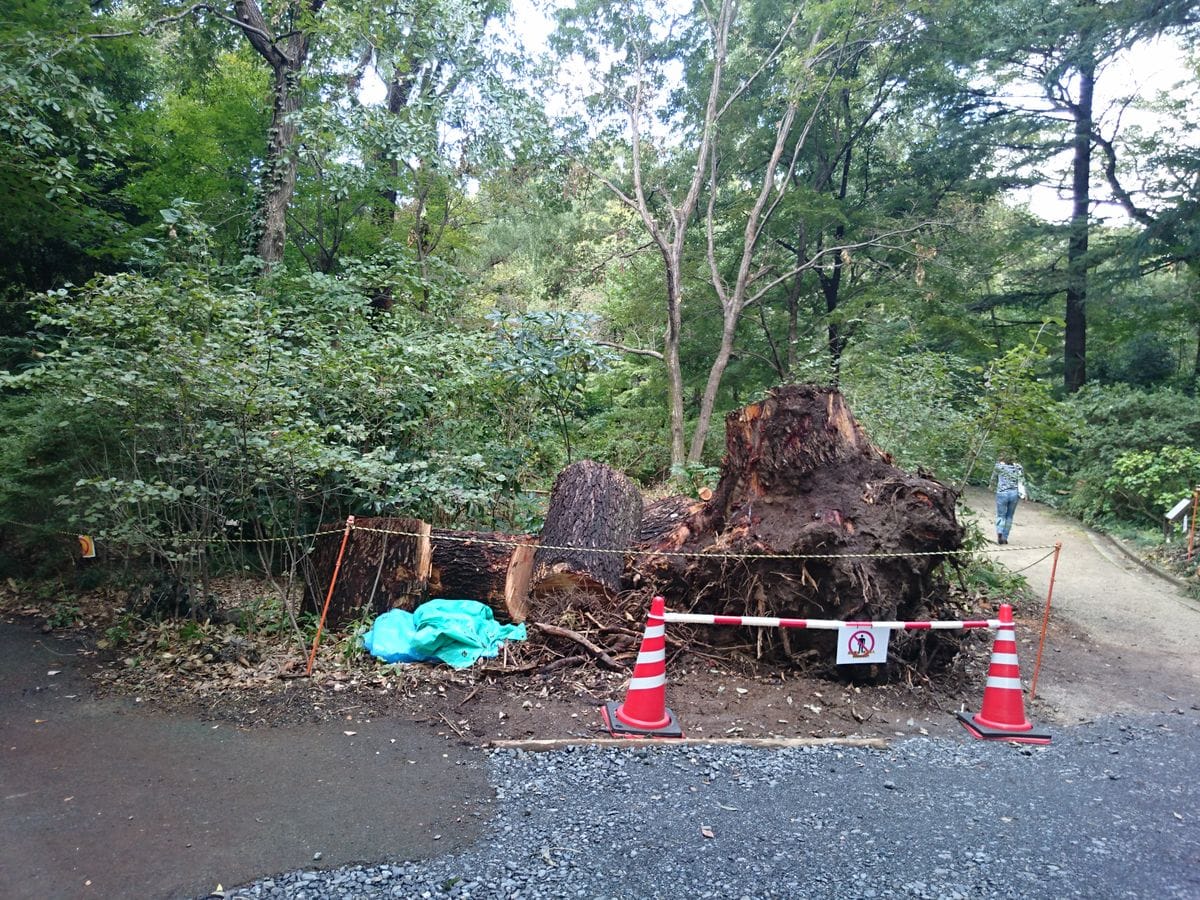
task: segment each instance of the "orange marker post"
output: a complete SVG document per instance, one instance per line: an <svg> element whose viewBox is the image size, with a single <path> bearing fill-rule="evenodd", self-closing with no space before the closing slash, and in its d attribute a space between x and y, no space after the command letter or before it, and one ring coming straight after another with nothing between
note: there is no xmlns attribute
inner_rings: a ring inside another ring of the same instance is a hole
<svg viewBox="0 0 1200 900"><path fill-rule="evenodd" d="M1030 700L1036 698L1036 688L1048 626L1048 621L1051 608L1051 602L1057 566L1061 549L1061 542L1056 542L1044 613L1039 645L1030 691Z"/></svg>
<svg viewBox="0 0 1200 900"><path fill-rule="evenodd" d="M1200 508L1200 486L1194 490L1188 545L1187 556L1187 562L1192 562L1195 546L1196 522L1197 513Z"/></svg>
<svg viewBox="0 0 1200 900"><path fill-rule="evenodd" d="M347 517L344 534L331 578L317 630L307 663L305 675L311 675L322 630L327 614L345 550L354 521L354 515Z"/></svg>

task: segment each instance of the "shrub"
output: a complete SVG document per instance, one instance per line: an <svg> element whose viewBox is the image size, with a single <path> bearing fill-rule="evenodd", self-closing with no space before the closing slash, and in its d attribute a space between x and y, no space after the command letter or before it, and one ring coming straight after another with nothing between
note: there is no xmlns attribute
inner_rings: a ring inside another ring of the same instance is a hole
<svg viewBox="0 0 1200 900"><path fill-rule="evenodd" d="M154 274L126 274L99 278L84 287L43 295L38 326L39 363L23 371L0 375L0 415L7 437L0 459L0 512L35 512L50 525L94 535L99 542L154 560L183 580L207 576L212 549L228 537L294 535L351 512L414 515L436 522L475 522L493 510L498 495L516 496L524 464L521 449L496 441L498 410L505 406L503 385L486 364L491 348L482 330L463 329L403 307L381 312L369 302L380 267L352 268L346 277L277 272L264 282L209 265L199 237L194 254L176 244ZM302 558L306 548L298 542L287 546L287 566ZM509 418L509 434L532 433L535 426Z"/></svg>
<svg viewBox="0 0 1200 900"><path fill-rule="evenodd" d="M1182 498L1187 497L1200 482L1200 450L1188 447L1166 446L1158 450L1136 450L1123 453L1113 462L1113 474L1105 480L1105 487L1108 492L1107 511L1118 518L1130 520L1140 519L1150 524L1158 524L1167 510Z"/></svg>
<svg viewBox="0 0 1200 900"><path fill-rule="evenodd" d="M1072 489L1065 506L1088 522L1131 516L1143 520L1146 513L1135 509L1128 500L1114 498L1108 479L1123 477L1116 469L1118 459L1126 455L1128 466L1141 465L1134 461L1145 458L1127 455L1139 452L1158 454L1168 447L1183 448L1200 446L1200 404L1181 392L1167 389L1145 391L1126 385L1088 385L1068 401L1081 423L1062 462Z"/></svg>

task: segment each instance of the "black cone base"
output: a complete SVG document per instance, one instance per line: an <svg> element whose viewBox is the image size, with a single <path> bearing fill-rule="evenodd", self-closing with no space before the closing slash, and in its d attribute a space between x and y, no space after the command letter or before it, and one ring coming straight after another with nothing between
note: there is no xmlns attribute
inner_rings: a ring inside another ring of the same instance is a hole
<svg viewBox="0 0 1200 900"><path fill-rule="evenodd" d="M670 708L664 710L669 721L666 725L653 729L642 729L632 726L620 721L616 715L619 704L610 700L600 709L606 730L614 737L657 737L680 738L684 736Z"/></svg>
<svg viewBox="0 0 1200 900"><path fill-rule="evenodd" d="M1022 731L1010 731L993 728L979 724L968 714L960 711L957 715L962 723L975 738L985 740L997 740L1021 743L1042 744L1051 744L1051 736L1036 730Z"/></svg>

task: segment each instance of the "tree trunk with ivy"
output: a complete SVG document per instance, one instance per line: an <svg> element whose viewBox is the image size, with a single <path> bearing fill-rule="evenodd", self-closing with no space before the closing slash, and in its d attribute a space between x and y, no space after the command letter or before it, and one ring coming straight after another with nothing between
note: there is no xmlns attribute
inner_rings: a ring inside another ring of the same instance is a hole
<svg viewBox="0 0 1200 900"><path fill-rule="evenodd" d="M285 26L276 35L255 0L237 0L234 5L236 21L250 44L273 70L272 115L255 219L257 254L268 268L282 259L286 242L286 213L295 189L298 163L296 148L298 130L293 116L301 107L300 77L309 55L311 18L320 12L326 0L311 0L289 3L282 20Z"/></svg>

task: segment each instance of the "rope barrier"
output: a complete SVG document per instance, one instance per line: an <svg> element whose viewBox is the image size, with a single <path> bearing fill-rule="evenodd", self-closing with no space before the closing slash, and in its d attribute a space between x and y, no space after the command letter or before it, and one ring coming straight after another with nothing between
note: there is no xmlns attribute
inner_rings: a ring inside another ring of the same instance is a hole
<svg viewBox="0 0 1200 900"><path fill-rule="evenodd" d="M682 551L594 548L586 547L553 545L454 535L438 535L437 540L539 549L610 554L717 559L765 559L769 560L808 559L906 558L911 557L970 555L980 552L1011 552L1029 550L1053 549L1053 545L1011 545L959 550L838 554L737 553L717 552L688 552ZM355 530L410 537L420 537L417 533L361 526L356 526Z"/></svg>
<svg viewBox="0 0 1200 900"><path fill-rule="evenodd" d="M1056 544L1050 551L1031 563L1018 569L1011 570L1013 574L1018 574L1032 568L1054 555L1060 545ZM1030 550L1035 548L1026 548Z"/></svg>
<svg viewBox="0 0 1200 900"><path fill-rule="evenodd" d="M808 560L909 558L939 556L970 556L980 553L997 553L1036 550L1053 550L1055 545L1017 545L989 546L973 549L927 551L824 554L743 553L596 548L577 546L530 543L521 541L442 534L435 540L523 548L631 556L655 556L705 559L762 560ZM306 540L321 537L341 534L343 529L331 529L296 535L261 538L231 538L220 536L209 538L193 538L181 536L171 539L177 543L216 544L249 544ZM424 537L415 532L354 525L352 530L378 534L418 538ZM74 537L76 533L47 528L52 533ZM29 528L39 528L30 524L11 521L7 523ZM1037 561L1048 558L1048 554Z"/></svg>

